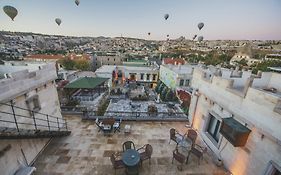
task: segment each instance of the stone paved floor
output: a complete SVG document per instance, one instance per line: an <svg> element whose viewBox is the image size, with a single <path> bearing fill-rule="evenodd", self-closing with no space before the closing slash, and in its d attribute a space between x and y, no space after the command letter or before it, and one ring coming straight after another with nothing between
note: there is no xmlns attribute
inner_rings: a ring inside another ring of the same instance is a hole
<svg viewBox="0 0 281 175"><path fill-rule="evenodd" d="M209 174L222 175L227 174L224 169L216 167L210 156L210 153L204 155L204 158L200 165L198 165L198 159L193 156L190 157L189 164L185 164L182 171L178 170L176 161L172 165L172 152L176 145L173 141L169 145L169 129L172 127L176 128L183 133L187 130L185 127L185 123L181 122L123 122L122 127L126 124L130 124L132 128L131 134L125 135L123 130L119 133L112 134L112 136L105 136L101 131L99 133L94 121L81 121L80 117L70 116L65 116L72 132L70 136L63 138L54 138L51 142L38 158L34 165L37 169L35 175L110 175L114 173L109 157L113 152L122 150L122 143L128 140L132 140L138 148L147 143L151 144L153 147L153 152L150 166L147 160L140 168L140 175L181 175L194 174L198 175ZM116 171L116 175L123 175L125 171L123 168Z"/></svg>

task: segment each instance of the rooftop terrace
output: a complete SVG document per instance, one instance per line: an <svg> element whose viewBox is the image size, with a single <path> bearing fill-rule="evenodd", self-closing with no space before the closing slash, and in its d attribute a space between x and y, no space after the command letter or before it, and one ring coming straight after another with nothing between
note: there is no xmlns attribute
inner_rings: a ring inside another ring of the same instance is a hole
<svg viewBox="0 0 281 175"><path fill-rule="evenodd" d="M110 136L104 136L102 132L98 132L98 129L93 121L81 121L80 117L70 116L66 116L70 129L72 132L70 136L60 139L53 139L36 161L34 166L37 168L35 175L43 175L47 174L58 175L89 175L87 174L107 175L114 174L114 170L110 161L109 157L113 152L122 151L122 143L128 140L132 140L138 148L148 143L152 145L153 152L150 166L148 161L144 162L139 171L139 175L169 175L204 174L223 175L228 173L225 170L216 166L210 152L204 155L203 161L198 166L198 159L192 155L189 160L189 164L184 164L182 171L178 170L177 165L179 165L176 161L172 165L172 152L176 146L175 142L169 143L169 129L173 127L180 131L182 133L186 132L185 123L181 122L123 122L121 126L121 132L114 133ZM131 125L133 131L128 135L124 135L124 127L125 123ZM123 168L116 171L117 175L123 175L125 171Z"/></svg>

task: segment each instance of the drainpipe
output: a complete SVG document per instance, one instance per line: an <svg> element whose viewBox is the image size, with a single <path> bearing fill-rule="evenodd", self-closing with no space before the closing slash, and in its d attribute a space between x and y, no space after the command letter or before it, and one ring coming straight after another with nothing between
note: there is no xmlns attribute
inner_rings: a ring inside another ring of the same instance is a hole
<svg viewBox="0 0 281 175"><path fill-rule="evenodd" d="M199 98L200 97L200 93L199 93L198 89L197 89L194 94L195 97L196 95L196 101L193 113L192 121L191 126L192 129L193 127L193 125L196 112Z"/></svg>

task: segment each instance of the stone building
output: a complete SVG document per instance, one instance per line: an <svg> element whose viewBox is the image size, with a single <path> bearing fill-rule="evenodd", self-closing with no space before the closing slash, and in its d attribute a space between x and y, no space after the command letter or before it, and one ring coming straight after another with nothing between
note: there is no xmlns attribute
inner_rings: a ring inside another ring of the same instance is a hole
<svg viewBox="0 0 281 175"><path fill-rule="evenodd" d="M263 73L258 76L251 75L250 71L238 74L231 70L221 69L212 74L206 69L196 68L193 73L192 83L191 84L194 89L189 112L189 118L192 127L198 130L200 136L209 147L223 163L228 170L233 174L246 175L264 175L280 174L281 170L281 82L281 74L267 72Z"/></svg>
<svg viewBox="0 0 281 175"><path fill-rule="evenodd" d="M1 175L9 175L21 170L25 167L29 166L35 160L37 156L50 141L51 137L63 132L66 128L61 115L59 102L55 82L56 77L57 79L55 64L32 64L12 65L0 65L0 73L4 74L4 78L0 80L0 133L1 140L0 141L0 165Z"/></svg>
<svg viewBox="0 0 281 175"><path fill-rule="evenodd" d="M184 65L178 64L180 65L174 65L168 64L166 65L161 65L160 68L159 74L159 78L165 85L174 90L177 88L181 87L181 88L190 86L190 84L192 77L194 66L190 65Z"/></svg>

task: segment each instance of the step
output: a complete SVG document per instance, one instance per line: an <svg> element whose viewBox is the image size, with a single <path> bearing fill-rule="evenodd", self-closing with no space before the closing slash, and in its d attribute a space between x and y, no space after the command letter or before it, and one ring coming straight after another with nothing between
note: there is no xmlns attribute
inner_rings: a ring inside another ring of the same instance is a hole
<svg viewBox="0 0 281 175"><path fill-rule="evenodd" d="M19 131L18 132L16 128L14 128L0 127L0 139L18 139L37 138L44 138L57 137L61 137L70 135L71 131L63 130L50 130L52 131L45 130L41 130L23 129L19 129Z"/></svg>

